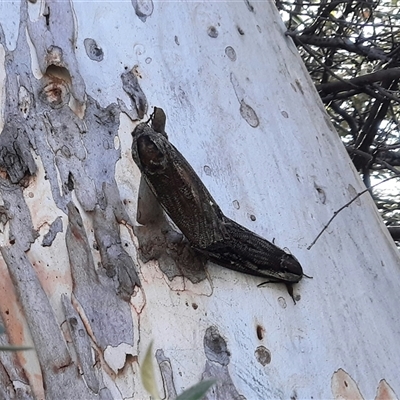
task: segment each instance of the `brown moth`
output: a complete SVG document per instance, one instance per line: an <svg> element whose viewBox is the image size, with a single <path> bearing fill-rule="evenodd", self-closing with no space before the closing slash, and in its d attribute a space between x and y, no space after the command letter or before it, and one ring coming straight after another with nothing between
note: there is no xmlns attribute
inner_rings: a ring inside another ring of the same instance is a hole
<svg viewBox="0 0 400 400"><path fill-rule="evenodd" d="M165 124L165 114L162 109L156 107L152 120L152 128L146 123L139 123L133 131L132 157L142 173L147 183L164 210L185 236L193 248L208 256L210 260L224 267L248 274L265 278L270 282L279 282L289 284L297 283L301 280L304 274L301 266L295 257L225 216L213 198L196 173L181 153L170 143L164 130Z"/></svg>

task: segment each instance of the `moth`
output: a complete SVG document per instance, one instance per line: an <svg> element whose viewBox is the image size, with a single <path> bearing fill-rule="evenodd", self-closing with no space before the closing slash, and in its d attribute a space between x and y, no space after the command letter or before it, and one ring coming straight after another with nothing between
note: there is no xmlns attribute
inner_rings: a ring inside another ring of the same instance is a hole
<svg viewBox="0 0 400 400"><path fill-rule="evenodd" d="M133 131L132 156L151 190L164 210L184 235L194 249L204 254L212 261L224 267L248 274L265 278L270 282L280 282L288 285L289 293L293 297L290 285L299 282L304 274L301 266L297 259L272 243L247 229L224 215L220 208L187 160L169 141L164 129L166 119L164 111L160 108L156 108L151 118L152 126L145 122L139 123Z"/></svg>

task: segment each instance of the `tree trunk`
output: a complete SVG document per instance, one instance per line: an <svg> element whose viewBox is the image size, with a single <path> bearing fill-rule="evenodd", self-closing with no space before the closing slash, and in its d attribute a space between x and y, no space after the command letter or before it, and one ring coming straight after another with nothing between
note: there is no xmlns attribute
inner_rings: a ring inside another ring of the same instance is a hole
<svg viewBox="0 0 400 400"><path fill-rule="evenodd" d="M400 273L398 252L369 195L365 193L338 214L314 245L313 240L339 208L350 201L364 188L327 115L272 2L154 2L149 1L115 2L21 1L19 8L11 2L0 4L0 169L1 318L8 334L1 336L2 343L32 345L35 351L0 353L0 398L92 399L149 398L138 374L145 351L153 339L160 396L170 399L204 378L217 377L218 383L208 392L207 399L328 398L395 398L400 393L399 302ZM198 173L225 215L296 256L311 279L304 278L294 289L295 305L283 284L272 283L257 288L263 279L236 272L208 262L190 248L163 213L146 186L131 155L132 131L141 119L147 120L155 105L166 110L168 137Z"/></svg>

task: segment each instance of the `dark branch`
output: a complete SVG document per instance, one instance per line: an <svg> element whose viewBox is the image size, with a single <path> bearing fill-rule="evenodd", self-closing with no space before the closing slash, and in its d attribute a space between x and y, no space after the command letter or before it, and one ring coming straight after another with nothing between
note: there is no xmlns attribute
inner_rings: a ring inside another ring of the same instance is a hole
<svg viewBox="0 0 400 400"><path fill-rule="evenodd" d="M390 69L386 70L382 70L369 74L364 75L350 79L332 82L320 85L316 85L317 90L325 94L330 93L335 93L349 90L362 87L366 85L369 85L375 82L380 82L384 80L394 80L400 78L400 67Z"/></svg>

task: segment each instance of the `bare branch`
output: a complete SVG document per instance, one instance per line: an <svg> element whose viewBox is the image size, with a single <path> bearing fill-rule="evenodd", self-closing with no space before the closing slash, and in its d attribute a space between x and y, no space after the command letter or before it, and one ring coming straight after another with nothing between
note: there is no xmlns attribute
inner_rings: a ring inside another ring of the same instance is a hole
<svg viewBox="0 0 400 400"><path fill-rule="evenodd" d="M343 79L339 81L331 82L324 84L320 85L316 85L317 90L326 94L345 91L356 87L360 87L385 80L394 80L400 78L400 67L390 69L377 71L373 73L364 75L350 79Z"/></svg>

